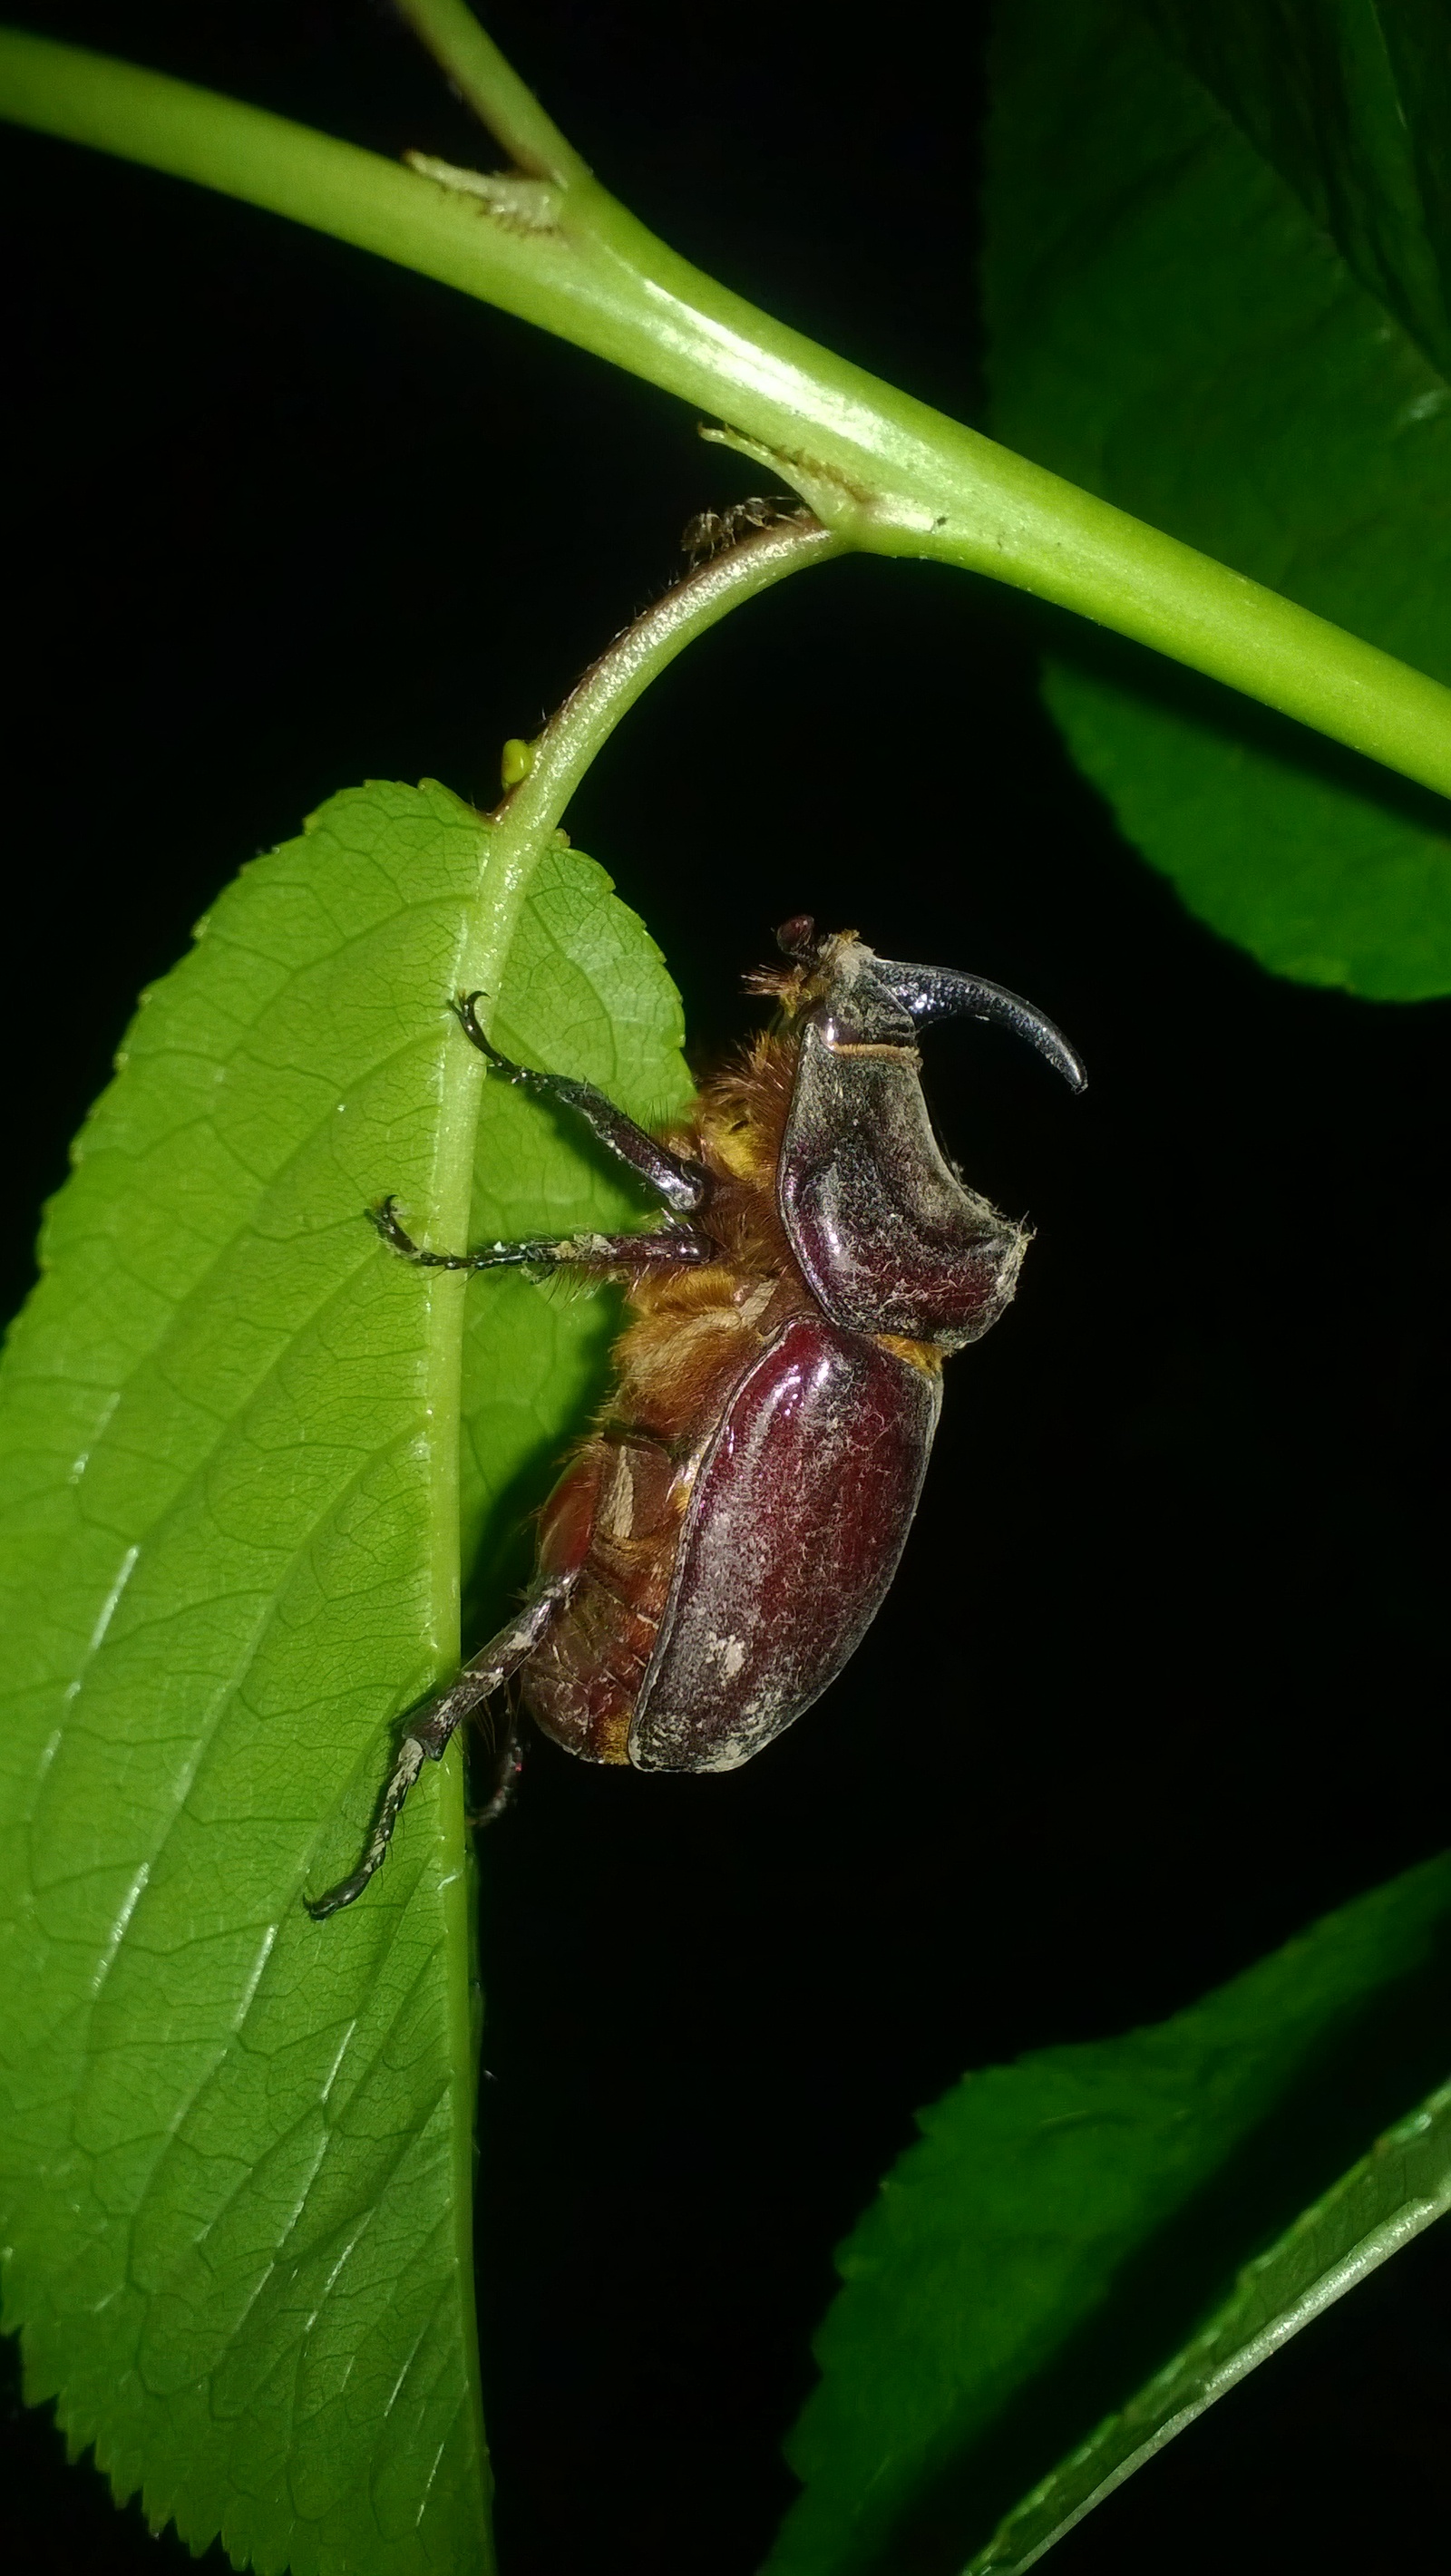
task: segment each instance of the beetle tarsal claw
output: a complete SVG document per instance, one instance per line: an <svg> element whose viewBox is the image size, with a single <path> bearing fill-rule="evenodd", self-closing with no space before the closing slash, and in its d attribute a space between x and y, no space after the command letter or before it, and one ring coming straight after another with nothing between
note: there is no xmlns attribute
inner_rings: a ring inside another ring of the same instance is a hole
<svg viewBox="0 0 1451 2576"><path fill-rule="evenodd" d="M304 1898L306 1910L319 1921L355 1902L386 1857L401 1808L422 1767L427 1748L411 1731L402 1738L393 1772L382 1795L374 1828L357 1869L318 1899Z"/></svg>

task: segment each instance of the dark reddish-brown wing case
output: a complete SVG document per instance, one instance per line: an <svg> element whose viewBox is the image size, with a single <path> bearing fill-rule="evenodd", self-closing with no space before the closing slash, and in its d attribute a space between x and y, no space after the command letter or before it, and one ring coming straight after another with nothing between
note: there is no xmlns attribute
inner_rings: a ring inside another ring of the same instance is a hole
<svg viewBox="0 0 1451 2576"><path fill-rule="evenodd" d="M940 1407L940 1382L861 1333L805 1317L790 1323L739 1383L698 1473L656 1645L637 1700L629 1734L629 1759L637 1768L707 1771L735 1769L792 1722L832 1681L853 1653L892 1581L917 1504Z"/></svg>

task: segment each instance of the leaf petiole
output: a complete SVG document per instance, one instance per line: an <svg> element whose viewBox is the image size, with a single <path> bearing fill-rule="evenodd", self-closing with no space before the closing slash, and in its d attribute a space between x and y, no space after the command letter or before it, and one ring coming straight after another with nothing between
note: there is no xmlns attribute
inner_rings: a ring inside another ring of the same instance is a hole
<svg viewBox="0 0 1451 2576"><path fill-rule="evenodd" d="M429 51L459 93L521 171L567 189L592 179L587 167L462 0L394 0L398 12Z"/></svg>

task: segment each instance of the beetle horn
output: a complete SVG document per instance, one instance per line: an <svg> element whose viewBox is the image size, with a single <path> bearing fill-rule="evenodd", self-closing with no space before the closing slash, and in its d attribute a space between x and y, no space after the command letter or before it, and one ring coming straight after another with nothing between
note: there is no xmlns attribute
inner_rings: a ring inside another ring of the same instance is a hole
<svg viewBox="0 0 1451 2576"><path fill-rule="evenodd" d="M1032 1004L997 984L960 970L914 965L874 957L870 966L871 981L883 987L919 1027L948 1017L969 1016L1005 1025L1030 1044L1078 1093L1086 1088L1087 1078L1084 1062L1060 1030Z"/></svg>

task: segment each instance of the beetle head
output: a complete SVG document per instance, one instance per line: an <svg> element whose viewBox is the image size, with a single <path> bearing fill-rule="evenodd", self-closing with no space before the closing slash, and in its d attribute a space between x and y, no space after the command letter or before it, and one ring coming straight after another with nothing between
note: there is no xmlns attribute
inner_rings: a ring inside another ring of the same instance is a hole
<svg viewBox="0 0 1451 2576"><path fill-rule="evenodd" d="M1004 1024L1024 1039L1079 1092L1087 1086L1082 1059L1057 1027L1029 1002L988 980L957 969L914 965L877 957L853 931L818 935L812 917L801 914L782 925L776 934L779 947L794 962L797 972L775 985L791 1018L814 1022L832 1046L911 1045L918 1028L951 1017L972 1017Z"/></svg>
<svg viewBox="0 0 1451 2576"><path fill-rule="evenodd" d="M1080 1059L1052 1023L1019 997L968 973L879 959L852 930L820 937L809 917L797 916L777 933L790 971L753 978L755 988L775 993L798 1046L776 1172L777 1209L796 1260L824 1313L837 1325L949 1352L982 1335L1011 1299L1027 1232L972 1190L942 1155L922 1093L916 1032L923 1024L958 1015L1000 1020L1023 1036L1078 1090L1085 1079Z"/></svg>

